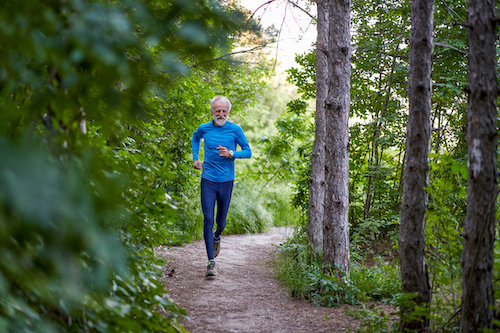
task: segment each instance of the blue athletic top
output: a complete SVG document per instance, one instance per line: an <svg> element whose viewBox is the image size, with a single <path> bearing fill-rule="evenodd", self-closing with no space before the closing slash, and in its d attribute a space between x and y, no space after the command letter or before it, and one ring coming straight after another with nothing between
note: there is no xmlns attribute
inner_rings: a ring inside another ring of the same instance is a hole
<svg viewBox="0 0 500 333"><path fill-rule="evenodd" d="M241 127L234 123L228 121L221 127L214 125L213 120L208 123L203 124L193 133L192 141L193 161L199 160L199 155L201 139L204 138L204 159L202 171L202 178L215 182L224 182L234 180L235 176L235 167L234 160L237 158L251 158L251 149ZM219 150L215 149L220 145L225 147L229 150L233 150L234 154L232 158L219 156ZM236 151L236 143L241 147L242 151Z"/></svg>

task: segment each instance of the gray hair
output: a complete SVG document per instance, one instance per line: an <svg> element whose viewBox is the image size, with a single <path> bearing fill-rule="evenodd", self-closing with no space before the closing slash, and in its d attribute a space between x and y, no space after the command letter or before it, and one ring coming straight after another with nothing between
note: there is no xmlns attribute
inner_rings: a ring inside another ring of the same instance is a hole
<svg viewBox="0 0 500 333"><path fill-rule="evenodd" d="M231 110L232 105L229 99L225 96L214 96L210 101L210 110L213 111L213 105L216 101L220 100L225 101L228 105L228 114Z"/></svg>

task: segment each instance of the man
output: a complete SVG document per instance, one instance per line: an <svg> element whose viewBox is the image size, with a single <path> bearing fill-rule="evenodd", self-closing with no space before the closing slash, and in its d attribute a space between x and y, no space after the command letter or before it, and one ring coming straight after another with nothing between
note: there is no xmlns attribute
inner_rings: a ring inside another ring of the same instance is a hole
<svg viewBox="0 0 500 333"><path fill-rule="evenodd" d="M203 169L201 179L201 201L204 218L204 237L208 259L206 276L213 276L217 275L214 258L220 253L220 237L226 225L227 214L230 203L235 175L235 166L234 162L236 158L251 158L251 149L240 126L227 120L231 109L231 104L228 98L223 96L215 96L210 102L210 109L213 120L200 126L194 133L192 139L193 160L195 169ZM202 137L204 141L204 159L203 168L199 158L199 152ZM215 202L217 205L216 230L213 234ZM241 147L242 151L236 151L237 144Z"/></svg>

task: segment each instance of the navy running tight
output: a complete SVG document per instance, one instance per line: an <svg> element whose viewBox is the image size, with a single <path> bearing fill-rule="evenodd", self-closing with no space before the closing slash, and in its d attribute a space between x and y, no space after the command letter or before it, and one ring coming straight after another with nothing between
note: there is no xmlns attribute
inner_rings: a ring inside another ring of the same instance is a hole
<svg viewBox="0 0 500 333"><path fill-rule="evenodd" d="M230 204L233 186L233 181L223 182L213 182L202 178L201 183L201 201L204 218L204 237L208 259L210 260L214 259L213 248L213 238L218 239L226 226L226 220L228 209ZM217 203L217 216L216 218L217 228L213 234L214 221L215 203Z"/></svg>

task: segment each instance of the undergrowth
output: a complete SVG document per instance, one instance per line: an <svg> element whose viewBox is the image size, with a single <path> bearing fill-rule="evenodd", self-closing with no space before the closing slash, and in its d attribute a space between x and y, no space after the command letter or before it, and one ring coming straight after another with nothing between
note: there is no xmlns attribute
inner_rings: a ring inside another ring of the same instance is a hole
<svg viewBox="0 0 500 333"><path fill-rule="evenodd" d="M363 321L361 323L354 331L348 328L346 331L348 332L365 333L393 333L397 332L399 323L396 318L397 313L391 313L387 314L383 309L378 308L372 304L368 307L363 304L361 309L352 310L346 309L346 314L352 317Z"/></svg>
<svg viewBox="0 0 500 333"><path fill-rule="evenodd" d="M338 278L330 271L322 269L322 261L320 256L315 254L308 244L307 234L300 225L292 237L286 240L273 256L273 263L275 275L282 285L286 287L292 297L305 299L319 306L326 306L331 307L345 304L358 305L346 309L346 315L361 320L361 324L353 332L361 333L376 332L397 332L400 318L398 310L402 304L409 307L411 300L416 294L403 294L401 288L399 266L396 260L386 260L393 255L380 256L376 254L370 257L366 254L366 246L351 246L351 260L349 277ZM433 297L429 313L430 326L428 332L456 333L459 329L460 315L460 285L455 279L445 278L451 276L450 272L455 266L440 265L441 270L431 269L430 274L439 275L433 280L441 282L433 285ZM494 275L496 300L500 299L500 288L497 287L500 280L500 246L497 242L495 249L495 264ZM500 327L500 321L494 320L494 324L497 331ZM498 306L498 300L495 306L495 313L500 313ZM422 308L415 310L428 312Z"/></svg>
<svg viewBox="0 0 500 333"><path fill-rule="evenodd" d="M290 188L285 184L275 184L271 187L264 186L263 182L256 181L250 177L241 176L235 180L231 202L227 218L227 224L223 234L257 233L269 231L270 227L292 225L297 219L298 212L290 205ZM180 245L195 240L203 239L203 214L201 210L199 182L198 180L192 184L190 189L184 192L182 197L177 198L177 220L170 230L170 245Z"/></svg>
<svg viewBox="0 0 500 333"><path fill-rule="evenodd" d="M382 300L389 301L393 300L401 293L401 289L398 266L393 264L387 264L380 259L377 264L372 267L367 267L360 263L352 262L350 268L350 276L337 277L331 271L322 269L321 259L307 244L306 233L297 231L293 237L288 239L278 250L273 260L276 277L289 291L291 296L306 299L319 306L336 306L342 304L359 304L371 300L378 301Z"/></svg>

